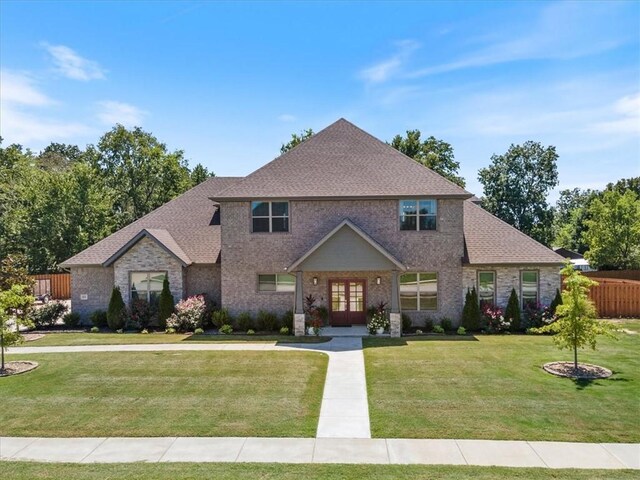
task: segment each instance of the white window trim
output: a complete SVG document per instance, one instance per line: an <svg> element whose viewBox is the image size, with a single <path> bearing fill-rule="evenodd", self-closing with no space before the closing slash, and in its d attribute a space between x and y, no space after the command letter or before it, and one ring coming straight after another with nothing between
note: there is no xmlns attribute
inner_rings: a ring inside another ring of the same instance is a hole
<svg viewBox="0 0 640 480"><path fill-rule="evenodd" d="M254 200L250 202L251 230L252 233L290 233L290 205L289 201L285 200L271 200L267 201L259 200ZM269 232L258 232L254 231L253 226L253 219L269 219ZM269 206L269 214L265 216L266 215L253 215L253 203L267 203ZM283 215L275 216L272 212L272 203L287 203L287 209L288 215ZM287 225L287 231L281 231L273 232L273 218L277 219L281 219L285 218L288 220Z"/></svg>
<svg viewBox="0 0 640 480"><path fill-rule="evenodd" d="M523 288L524 284L523 277L525 273L536 273L536 305L540 304L540 271L533 269L529 269L525 270L520 270L520 308L524 310L525 306L525 301L523 293Z"/></svg>
<svg viewBox="0 0 640 480"><path fill-rule="evenodd" d="M439 205L438 204L438 200L434 198L419 198L415 199L403 199L399 200L398 205L398 228L402 231L423 231L421 232L438 231L438 221L437 217ZM419 207L420 209L419 202L422 201L435 201L435 213L425 214L419 214ZM401 220L403 216L412 217L416 217L416 230L407 230L401 228ZM416 214L403 214L401 210L401 206L403 201L413 201L417 202L416 210ZM419 217L433 217L435 220L435 228L431 229L421 230L420 225Z"/></svg>
<svg viewBox="0 0 640 480"><path fill-rule="evenodd" d="M289 284L280 284L277 279L282 276L292 276L295 281L295 276L291 274L273 273L259 273L257 276L257 289L258 293L265 293L269 294L276 293L281 294L285 293L286 294L295 292L295 282L294 287L292 290L278 290L278 285L291 285ZM276 276L276 290L261 290L260 287L261 283L260 282L260 276Z"/></svg>
<svg viewBox="0 0 640 480"><path fill-rule="evenodd" d="M439 298L438 291L439 277L438 272L406 272L400 276L398 282L398 286L401 291L402 279L402 275L408 275L413 274L417 275L416 288L416 310L404 309L406 311L418 311L433 312L439 310ZM436 286L436 308L428 308L422 309L420 305L420 274L435 274ZM399 291L399 302L401 307L401 296Z"/></svg>

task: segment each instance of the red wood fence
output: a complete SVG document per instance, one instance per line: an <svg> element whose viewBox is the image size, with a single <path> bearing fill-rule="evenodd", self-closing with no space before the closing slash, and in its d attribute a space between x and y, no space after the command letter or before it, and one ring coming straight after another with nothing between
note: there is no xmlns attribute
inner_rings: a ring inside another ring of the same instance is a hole
<svg viewBox="0 0 640 480"><path fill-rule="evenodd" d="M623 317L640 317L640 281L608 278L599 278L591 276L592 280L597 281L599 285L590 288L589 296L594 302L600 317L608 318Z"/></svg>
<svg viewBox="0 0 640 480"><path fill-rule="evenodd" d="M583 275L587 276L591 278L609 278L618 279L633 280L640 281L640 270L611 270L609 271L599 271L583 272Z"/></svg>
<svg viewBox="0 0 640 480"><path fill-rule="evenodd" d="M59 274L44 274L32 275L30 276L34 281L39 280L50 280L50 288L51 298L56 299L71 299L71 275L68 273L61 273Z"/></svg>

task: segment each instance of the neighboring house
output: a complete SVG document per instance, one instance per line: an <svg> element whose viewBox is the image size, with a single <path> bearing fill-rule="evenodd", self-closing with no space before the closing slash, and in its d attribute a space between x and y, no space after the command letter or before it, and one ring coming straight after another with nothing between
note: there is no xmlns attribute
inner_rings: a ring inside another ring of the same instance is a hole
<svg viewBox="0 0 640 480"><path fill-rule="evenodd" d="M570 260L575 269L584 272L595 271L596 269L592 268L589 263L584 257L584 256L578 253L562 247L553 247L553 251L564 258Z"/></svg>
<svg viewBox="0 0 640 480"><path fill-rule="evenodd" d="M330 325L364 324L366 307L384 302L390 310L392 335L400 335L400 313L406 313L417 325L427 317L460 320L466 289L476 285L481 299L504 306L513 287L524 302L549 304L560 286L561 257L471 202L473 195L341 118L298 146L244 178L213 177L203 183L61 264L72 273L72 309L85 317L95 309L106 309L113 286L119 285L126 303L135 298L157 298L166 273L175 299L202 293L234 315L244 311L269 310L280 314L292 309L295 314L295 334L304 334L303 298L310 294L330 310Z"/></svg>

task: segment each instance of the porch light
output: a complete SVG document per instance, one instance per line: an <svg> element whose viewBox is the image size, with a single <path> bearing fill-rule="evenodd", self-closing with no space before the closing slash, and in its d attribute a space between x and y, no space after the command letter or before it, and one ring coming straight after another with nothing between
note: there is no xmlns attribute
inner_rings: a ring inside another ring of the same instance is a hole
<svg viewBox="0 0 640 480"><path fill-rule="evenodd" d="M317 285L318 283L318 279L317 277L313 277L313 285Z"/></svg>
<svg viewBox="0 0 640 480"><path fill-rule="evenodd" d="M376 277L376 284L379 285L381 284L381 277L377 276L379 277Z"/></svg>

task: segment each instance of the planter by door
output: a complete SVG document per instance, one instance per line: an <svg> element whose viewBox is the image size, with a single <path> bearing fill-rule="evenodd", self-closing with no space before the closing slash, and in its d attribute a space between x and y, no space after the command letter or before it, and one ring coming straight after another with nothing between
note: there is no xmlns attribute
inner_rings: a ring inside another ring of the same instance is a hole
<svg viewBox="0 0 640 480"><path fill-rule="evenodd" d="M330 325L341 325L366 324L366 314L365 310L366 300L366 281L358 279L338 279L329 281L330 297Z"/></svg>

